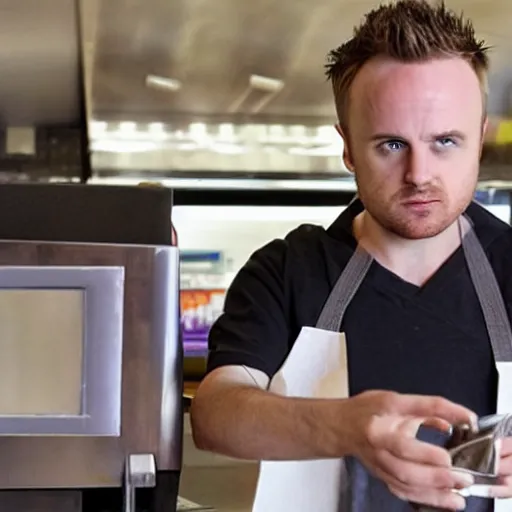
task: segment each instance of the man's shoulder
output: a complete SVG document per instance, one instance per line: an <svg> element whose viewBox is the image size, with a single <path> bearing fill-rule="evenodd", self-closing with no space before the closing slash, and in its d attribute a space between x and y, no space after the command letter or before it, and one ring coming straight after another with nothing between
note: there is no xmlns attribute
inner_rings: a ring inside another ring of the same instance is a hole
<svg viewBox="0 0 512 512"><path fill-rule="evenodd" d="M311 224L302 224L290 231L282 237L273 239L254 251L239 272L235 280L236 285L248 277L251 279L256 276L260 279L268 280L270 276L287 288L290 280L302 279L308 268L317 267L316 263L323 257L321 247L327 243L328 236L327 232L322 226Z"/></svg>
<svg viewBox="0 0 512 512"><path fill-rule="evenodd" d="M505 243L512 235L512 229L510 225L500 219L480 204L473 201L465 212L472 222L476 234L485 250L495 247L499 248L500 244Z"/></svg>
<svg viewBox="0 0 512 512"><path fill-rule="evenodd" d="M321 226L310 224L302 224L290 231L281 238L276 238L268 242L254 251L249 259L248 263L264 260L278 261L282 264L298 256L310 256L316 252L311 250L322 244L327 235L326 230Z"/></svg>
<svg viewBox="0 0 512 512"><path fill-rule="evenodd" d="M269 242L254 252L253 257L265 256L278 257L280 260L284 256L286 260L298 259L304 262L309 259L314 260L325 257L335 251L344 250L350 251L350 245L347 241L339 237L335 237L324 227L320 225L309 223L305 223L296 227L281 238L277 238Z"/></svg>
<svg viewBox="0 0 512 512"><path fill-rule="evenodd" d="M476 234L486 253L507 302L512 302L512 227L498 218L482 206L474 202L467 211L468 215L472 221Z"/></svg>
<svg viewBox="0 0 512 512"><path fill-rule="evenodd" d="M324 243L328 236L327 230L323 226L314 224L305 223L298 226L286 234L285 239L289 247L299 251L305 247L302 246L309 247L311 244Z"/></svg>
<svg viewBox="0 0 512 512"><path fill-rule="evenodd" d="M285 238L288 254L288 260L295 265L307 267L317 267L320 263L325 273L325 265L329 266L335 262L342 262L348 260L354 249L353 242L348 234L345 236L338 233L333 233L330 227L326 228L320 225L312 224L302 224L287 234Z"/></svg>
<svg viewBox="0 0 512 512"><path fill-rule="evenodd" d="M255 251L236 275L227 293L223 313L211 328L209 336L210 349L208 371L226 364L244 365L259 369L271 377L282 364L289 352L289 347L304 325L314 325L329 289L329 282L326 270L329 266L328 259L332 252L327 246L332 238L323 227L311 224L302 224L283 237L275 239Z"/></svg>
<svg viewBox="0 0 512 512"><path fill-rule="evenodd" d="M500 232L496 232L494 237L490 240L488 244L484 245L484 249L494 270L497 275L499 281L505 280L510 281L512 285L512 228L510 228ZM512 298L512 286L511 287L511 300Z"/></svg>
<svg viewBox="0 0 512 512"><path fill-rule="evenodd" d="M318 292L323 297L329 290L352 255L354 249L351 245L350 236L344 238L332 233L330 229L320 225L304 223L300 225L287 233L284 237L273 240L254 252L239 274L236 280L237 286L245 286L246 279L252 279L256 278L267 286L278 286L280 290L295 301L301 301L304 294L311 294L310 299Z"/></svg>

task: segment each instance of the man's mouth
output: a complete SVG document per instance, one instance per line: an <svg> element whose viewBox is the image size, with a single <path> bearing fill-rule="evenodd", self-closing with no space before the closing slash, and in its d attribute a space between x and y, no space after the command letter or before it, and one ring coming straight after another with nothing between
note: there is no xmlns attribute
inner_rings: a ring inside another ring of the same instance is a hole
<svg viewBox="0 0 512 512"><path fill-rule="evenodd" d="M410 211L415 212L420 214L429 212L433 205L440 201L436 199L408 199L402 203L404 207Z"/></svg>

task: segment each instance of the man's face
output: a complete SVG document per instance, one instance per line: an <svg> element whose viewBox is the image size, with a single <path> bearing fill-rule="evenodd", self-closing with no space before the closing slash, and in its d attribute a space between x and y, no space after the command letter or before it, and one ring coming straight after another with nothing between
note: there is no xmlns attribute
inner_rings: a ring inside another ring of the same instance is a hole
<svg viewBox="0 0 512 512"><path fill-rule="evenodd" d="M477 181L483 130L483 113L482 96L478 78L468 63L458 58L433 60L422 63L402 63L392 60L376 59L369 62L358 73L351 87L348 114L348 133L344 134L346 145L345 160L348 167L354 168L360 198L369 214L384 228L403 238L414 239L433 237L448 228L465 209L472 199Z"/></svg>

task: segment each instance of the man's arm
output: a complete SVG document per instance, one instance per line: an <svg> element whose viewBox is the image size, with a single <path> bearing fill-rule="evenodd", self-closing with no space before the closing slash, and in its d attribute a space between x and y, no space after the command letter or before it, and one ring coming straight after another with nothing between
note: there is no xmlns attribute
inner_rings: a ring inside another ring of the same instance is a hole
<svg viewBox="0 0 512 512"><path fill-rule="evenodd" d="M243 366L227 366L215 370L203 380L192 403L191 418L195 443L199 448L237 458L259 460L294 460L344 457L349 455L363 457L361 452L374 450L388 435L398 446L385 447L398 456L406 456L405 448L401 443L409 438L414 441L416 450L425 450L423 455L428 459L430 455L444 458L450 464L447 452L416 440L416 432L423 423L442 430L448 430L452 424L477 421L474 414L466 408L439 397L407 395L384 391L366 392L354 397L345 399L312 399L279 396L266 390L269 379L263 372ZM418 454L409 455L412 459Z"/></svg>
<svg viewBox="0 0 512 512"><path fill-rule="evenodd" d="M191 416L194 438L200 448L243 459L303 459L334 456L344 452L342 435L331 433L329 425L337 422L339 402L320 400L292 399L278 396L267 391L269 376L276 373L289 352L289 340L294 329L289 313L291 274L300 278L302 274L288 259L289 243L277 239L254 253L235 278L227 294L224 312L211 329L209 338L210 348L207 376L200 385L192 405Z"/></svg>
<svg viewBox="0 0 512 512"><path fill-rule="evenodd" d="M417 440L416 433L422 423L438 429L448 429L451 423L475 422L474 414L463 407L438 397L405 395L384 391L366 392L354 397L345 399L303 399L278 396L260 388L267 386L268 378L261 372L241 366L227 366L213 371L201 384L192 406L191 415L194 439L199 448L237 458L261 460L292 460L355 456L398 497L404 500L450 510L465 509L465 499L451 490L460 489L473 484L471 475L454 471L447 451L439 447Z"/></svg>
<svg viewBox="0 0 512 512"><path fill-rule="evenodd" d="M205 378L199 387L191 409L191 418L195 443L199 448L237 458L260 460L290 460L337 457L348 454L349 436L341 432L339 418L343 417L344 401L336 400L317 400L281 397L266 391L269 379L263 372L242 366L227 366L215 370Z"/></svg>

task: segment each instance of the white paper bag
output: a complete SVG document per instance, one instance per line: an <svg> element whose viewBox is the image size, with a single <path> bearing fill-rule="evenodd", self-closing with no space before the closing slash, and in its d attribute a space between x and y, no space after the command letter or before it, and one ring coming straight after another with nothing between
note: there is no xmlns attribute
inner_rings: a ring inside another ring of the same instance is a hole
<svg viewBox="0 0 512 512"><path fill-rule="evenodd" d="M337 512L345 468L343 459L306 461L263 461L260 466L259 478L252 512L281 512L285 511L302 512L320 511L325 512ZM269 389L273 392L287 397L320 398L332 398L339 399L348 397L348 370L345 334L305 326L301 331L286 361L271 381Z"/></svg>

